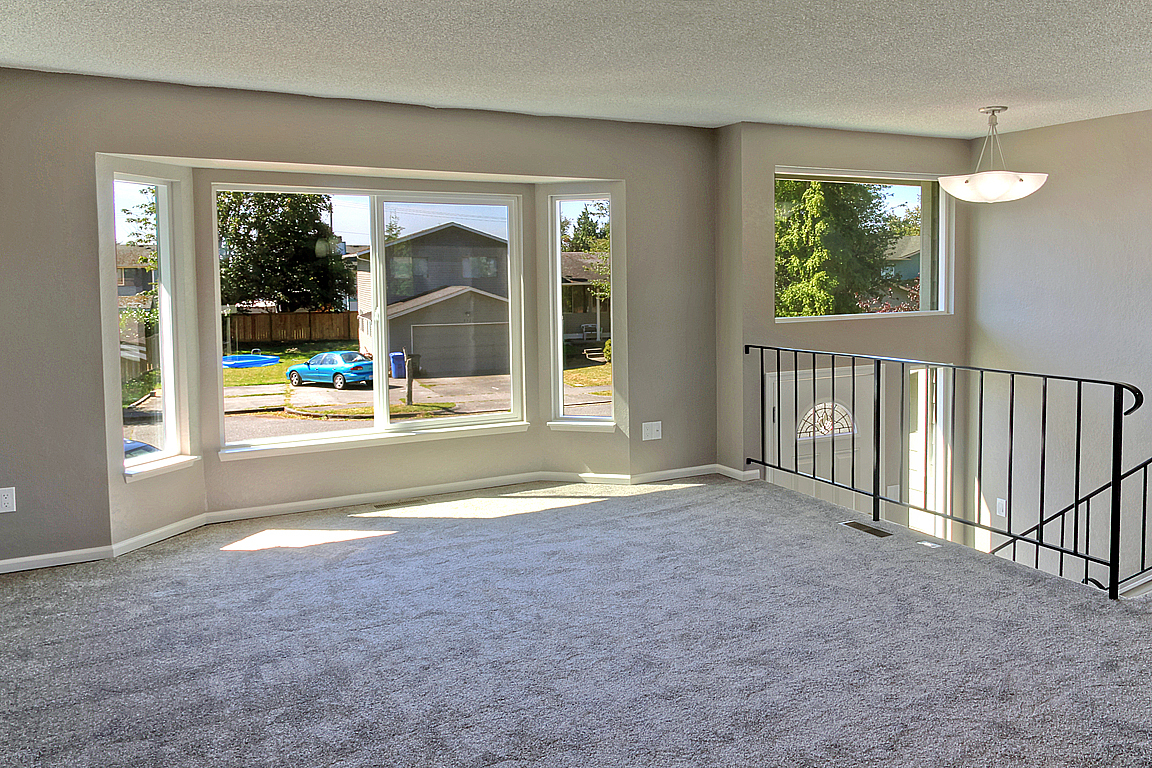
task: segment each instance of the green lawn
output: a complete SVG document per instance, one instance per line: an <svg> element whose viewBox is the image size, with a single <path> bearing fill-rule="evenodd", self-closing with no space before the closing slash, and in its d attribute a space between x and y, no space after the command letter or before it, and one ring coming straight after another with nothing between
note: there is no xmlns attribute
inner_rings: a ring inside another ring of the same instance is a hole
<svg viewBox="0 0 1152 768"><path fill-rule="evenodd" d="M391 404L389 410L390 417L394 419L405 418L425 418L450 414L450 409L455 407L455 403L445 402L439 403L407 405L403 404ZM372 416L373 412L373 406L352 406L346 407L327 406L299 408L298 412L319 416L326 416L331 418Z"/></svg>
<svg viewBox="0 0 1152 768"><path fill-rule="evenodd" d="M599 363L588 361L568 360L565 365L577 366L566 369L563 374L564 383L570 386L611 386L612 380L612 363Z"/></svg>
<svg viewBox="0 0 1152 768"><path fill-rule="evenodd" d="M280 356L280 363L270 366L255 368L223 369L224 386L234 386L274 384L286 383L286 369L293 365L305 362L319 352L350 350L357 350L360 344L355 340L321 342L302 342L278 344L266 343L259 345L260 353ZM247 354L251 352L250 348L234 349L232 354Z"/></svg>
<svg viewBox="0 0 1152 768"><path fill-rule="evenodd" d="M389 411L390 417L394 419L407 418L425 418L450 414L450 410L456 406L454 402L439 402L437 403L418 403L411 405L403 404L390 404Z"/></svg>
<svg viewBox="0 0 1152 768"><path fill-rule="evenodd" d="M133 379L122 382L122 405L126 407L137 401L160 386L160 371L157 369L149 371Z"/></svg>

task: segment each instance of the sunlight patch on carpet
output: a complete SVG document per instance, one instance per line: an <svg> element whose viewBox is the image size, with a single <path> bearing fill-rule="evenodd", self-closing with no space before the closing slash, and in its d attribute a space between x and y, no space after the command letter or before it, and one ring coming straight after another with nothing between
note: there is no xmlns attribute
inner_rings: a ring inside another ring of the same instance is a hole
<svg viewBox="0 0 1152 768"><path fill-rule="evenodd" d="M464 518L487 519L559 509L606 500L602 497L580 497L576 498L503 496L488 498L471 498L406 506L400 506L367 512L353 513L353 517L425 518Z"/></svg>
<svg viewBox="0 0 1152 768"><path fill-rule="evenodd" d="M576 496L616 497L642 495L704 487L703 483L665 483L629 485L625 484L620 485L600 483L567 484L541 488L534 488L499 494L503 497L543 497Z"/></svg>
<svg viewBox="0 0 1152 768"><path fill-rule="evenodd" d="M253 551L274 548L299 548L323 544L389 535L397 532L392 531L324 530L267 529L221 548L224 551Z"/></svg>

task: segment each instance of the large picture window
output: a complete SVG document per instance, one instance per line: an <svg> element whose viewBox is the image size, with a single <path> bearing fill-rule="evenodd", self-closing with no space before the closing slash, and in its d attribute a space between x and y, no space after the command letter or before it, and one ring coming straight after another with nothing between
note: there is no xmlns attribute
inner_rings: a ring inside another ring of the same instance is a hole
<svg viewBox="0 0 1152 768"><path fill-rule="evenodd" d="M443 193L351 194L344 190L215 189L222 323L221 352L225 443L244 445L337 432L417 429L427 425L462 425L520 417L516 329L519 316L518 197Z"/></svg>
<svg viewBox="0 0 1152 768"><path fill-rule="evenodd" d="M775 184L775 306L777 318L933 311L941 309L940 209L941 202L938 184L931 180L876 179L777 173Z"/></svg>

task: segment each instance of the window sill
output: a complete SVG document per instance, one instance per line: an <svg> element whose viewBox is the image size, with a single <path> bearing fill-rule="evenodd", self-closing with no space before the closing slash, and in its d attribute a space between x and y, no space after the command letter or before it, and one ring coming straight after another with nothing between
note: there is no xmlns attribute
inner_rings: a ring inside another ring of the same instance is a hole
<svg viewBox="0 0 1152 768"><path fill-rule="evenodd" d="M559 420L547 422L548 428L554 431L595 432L610 433L615 431L617 426L615 422L608 419L595 421L586 419L579 420Z"/></svg>
<svg viewBox="0 0 1152 768"><path fill-rule="evenodd" d="M953 313L942 310L929 310L923 311L876 313L867 313L815 316L791 317L780 317L774 318L774 323L796 323L867 319L905 317L923 317L951 315Z"/></svg>
<svg viewBox="0 0 1152 768"><path fill-rule="evenodd" d="M130 466L124 469L124 476L125 482L130 483L143 479L156 476L183 469L193 466L201 460L201 456L178 455Z"/></svg>
<svg viewBox="0 0 1152 768"><path fill-rule="evenodd" d="M226 461L338 450L456 438L478 435L493 435L523 432L529 428L529 423L524 421L487 424L423 428L400 432L387 432L359 433L340 436L311 437L305 440L278 440L260 443L232 444L219 451L220 461Z"/></svg>

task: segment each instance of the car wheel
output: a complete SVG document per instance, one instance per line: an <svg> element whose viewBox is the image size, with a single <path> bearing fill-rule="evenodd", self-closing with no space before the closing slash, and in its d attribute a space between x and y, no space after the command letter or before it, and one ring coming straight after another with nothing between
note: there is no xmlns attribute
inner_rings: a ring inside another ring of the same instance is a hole
<svg viewBox="0 0 1152 768"><path fill-rule="evenodd" d="M298 387L302 385L303 381L301 377L298 372L292 371L289 375L289 380L290 384L294 387Z"/></svg>
<svg viewBox="0 0 1152 768"><path fill-rule="evenodd" d="M342 374L336 373L333 378L333 385L335 389L340 390L345 389L346 385L346 379Z"/></svg>

